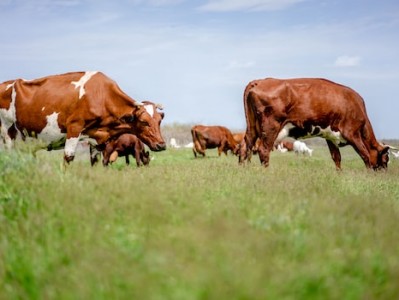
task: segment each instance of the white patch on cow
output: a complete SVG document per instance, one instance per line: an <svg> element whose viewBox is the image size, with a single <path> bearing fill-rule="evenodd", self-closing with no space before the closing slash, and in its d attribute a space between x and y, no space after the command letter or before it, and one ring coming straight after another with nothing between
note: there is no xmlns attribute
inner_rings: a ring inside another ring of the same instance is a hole
<svg viewBox="0 0 399 300"><path fill-rule="evenodd" d="M56 142L64 138L65 134L60 132L62 131L61 130L58 124L58 115L60 114L55 112L50 115L46 116L47 122L46 126L43 129L37 136L40 139L48 143Z"/></svg>
<svg viewBox="0 0 399 300"><path fill-rule="evenodd" d="M75 154L77 146L79 141L79 137L75 137L73 138L68 138L66 141L64 150L65 156L69 157L73 157Z"/></svg>
<svg viewBox="0 0 399 300"><path fill-rule="evenodd" d="M97 73L97 71L88 71L81 77L79 81L72 81L71 84L75 85L75 89L79 88L79 99L80 99L85 95L85 91L84 86L90 79L91 77Z"/></svg>
<svg viewBox="0 0 399 300"><path fill-rule="evenodd" d="M320 128L320 133L317 134L317 136L324 138L324 139L332 141L334 144L338 146L340 143L344 143L348 142L344 139L339 131L333 131L330 126L329 126L324 129ZM316 130L314 129L316 128L312 126L312 131Z"/></svg>
<svg viewBox="0 0 399 300"><path fill-rule="evenodd" d="M7 109L0 109L1 135L5 141L6 145L6 146L9 150L12 146L12 141L9 135L8 136L8 131L11 127L16 121L16 104L15 106L16 98L16 91L14 85L14 83L7 85L6 90L10 88L12 88L10 107Z"/></svg>
<svg viewBox="0 0 399 300"><path fill-rule="evenodd" d="M42 107L42 111L46 110L45 109L45 107Z"/></svg>
<svg viewBox="0 0 399 300"><path fill-rule="evenodd" d="M289 133L289 130L295 127L292 123L287 123L279 133L276 139L276 142L279 142L285 138L288 137Z"/></svg>
<svg viewBox="0 0 399 300"><path fill-rule="evenodd" d="M153 105L149 104L145 105L144 107L150 116L153 117L154 115L154 109Z"/></svg>

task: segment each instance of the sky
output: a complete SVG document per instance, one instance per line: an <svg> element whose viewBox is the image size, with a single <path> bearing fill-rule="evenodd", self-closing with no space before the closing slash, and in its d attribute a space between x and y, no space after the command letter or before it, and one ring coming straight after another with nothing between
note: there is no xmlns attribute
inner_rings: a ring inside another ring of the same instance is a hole
<svg viewBox="0 0 399 300"><path fill-rule="evenodd" d="M250 80L265 78L321 77L349 86L357 91L365 99L367 111L377 138L399 138L398 114L399 108L399 1L393 0L146 0L0 0L1 39L0 46L0 81L18 78L30 79L73 71L101 71L117 82L126 93L137 101L150 100L163 105L165 114L164 124L187 124L222 125L234 130L245 129L245 115L243 105L243 91Z"/></svg>

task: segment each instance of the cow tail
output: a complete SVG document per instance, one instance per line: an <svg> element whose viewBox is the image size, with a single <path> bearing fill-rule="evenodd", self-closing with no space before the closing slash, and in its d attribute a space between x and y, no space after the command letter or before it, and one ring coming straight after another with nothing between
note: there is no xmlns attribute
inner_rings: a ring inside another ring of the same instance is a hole
<svg viewBox="0 0 399 300"><path fill-rule="evenodd" d="M244 161L251 156L251 149L253 148L256 138L256 125L255 114L252 106L249 102L251 90L257 85L257 81L251 81L246 87L244 91L243 100L247 127L246 132L244 138L241 143L240 147L239 158L239 163Z"/></svg>
<svg viewBox="0 0 399 300"><path fill-rule="evenodd" d="M195 127L194 126L191 130L191 132L193 143L193 152L195 157L197 157L197 152L200 152L196 149L199 149L197 148L200 143L199 144L199 139L196 132Z"/></svg>

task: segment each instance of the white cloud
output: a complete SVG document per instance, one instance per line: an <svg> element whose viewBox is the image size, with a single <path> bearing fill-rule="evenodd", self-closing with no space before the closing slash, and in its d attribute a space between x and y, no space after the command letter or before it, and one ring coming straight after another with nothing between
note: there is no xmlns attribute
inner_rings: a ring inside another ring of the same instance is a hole
<svg viewBox="0 0 399 300"><path fill-rule="evenodd" d="M209 0L206 4L200 7L201 10L210 11L234 11L245 10L264 11L279 10L284 9L293 5L297 3L305 1L306 0Z"/></svg>
<svg viewBox="0 0 399 300"><path fill-rule="evenodd" d="M338 67L349 67L358 66L360 63L361 58L358 56L351 56L343 55L336 58L334 65Z"/></svg>

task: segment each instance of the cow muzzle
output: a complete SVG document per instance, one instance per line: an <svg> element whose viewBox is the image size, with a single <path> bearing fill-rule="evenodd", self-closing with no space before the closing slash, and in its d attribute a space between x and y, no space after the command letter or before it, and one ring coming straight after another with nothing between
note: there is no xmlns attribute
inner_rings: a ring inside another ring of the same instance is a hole
<svg viewBox="0 0 399 300"><path fill-rule="evenodd" d="M166 150L166 143L159 143L155 145L154 149L150 149L153 151L161 151Z"/></svg>

